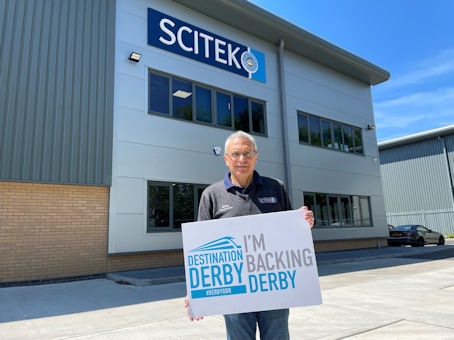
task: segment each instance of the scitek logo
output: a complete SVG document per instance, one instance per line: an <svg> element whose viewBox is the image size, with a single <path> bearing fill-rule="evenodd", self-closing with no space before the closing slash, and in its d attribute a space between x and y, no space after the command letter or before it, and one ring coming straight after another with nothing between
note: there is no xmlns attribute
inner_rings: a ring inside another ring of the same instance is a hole
<svg viewBox="0 0 454 340"><path fill-rule="evenodd" d="M148 7L148 44L219 68L262 82L266 83L265 53L218 35Z"/></svg>
<svg viewBox="0 0 454 340"><path fill-rule="evenodd" d="M192 299L199 298L210 297L223 295L240 294L246 293L246 285L242 282L243 259L243 253L241 245L237 244L233 237L226 236L204 244L190 251L186 259L186 265L188 266L190 283L191 295Z"/></svg>

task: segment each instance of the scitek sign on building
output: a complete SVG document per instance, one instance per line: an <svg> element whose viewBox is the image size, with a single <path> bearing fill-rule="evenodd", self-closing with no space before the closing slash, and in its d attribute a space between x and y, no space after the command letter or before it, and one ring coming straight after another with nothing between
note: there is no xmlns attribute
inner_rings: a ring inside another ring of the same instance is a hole
<svg viewBox="0 0 454 340"><path fill-rule="evenodd" d="M301 211L293 211L190 223L183 224L183 235L186 281L191 315L196 316L236 313L320 304L321 298L317 269L311 233Z"/></svg>
<svg viewBox="0 0 454 340"><path fill-rule="evenodd" d="M207 31L175 18L150 8L148 8L148 44L216 67L253 79L266 83L265 60L265 55L261 52L213 33Z"/></svg>

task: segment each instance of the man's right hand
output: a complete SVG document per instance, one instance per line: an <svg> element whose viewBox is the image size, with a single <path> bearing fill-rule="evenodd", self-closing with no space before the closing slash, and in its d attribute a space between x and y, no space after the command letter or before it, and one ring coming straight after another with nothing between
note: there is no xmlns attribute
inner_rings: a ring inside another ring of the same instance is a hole
<svg viewBox="0 0 454 340"><path fill-rule="evenodd" d="M203 319L203 317L191 317L189 313L189 308L188 297L186 294L185 301L185 305L184 305L187 311L187 314L190 321L194 321L194 320L198 321Z"/></svg>

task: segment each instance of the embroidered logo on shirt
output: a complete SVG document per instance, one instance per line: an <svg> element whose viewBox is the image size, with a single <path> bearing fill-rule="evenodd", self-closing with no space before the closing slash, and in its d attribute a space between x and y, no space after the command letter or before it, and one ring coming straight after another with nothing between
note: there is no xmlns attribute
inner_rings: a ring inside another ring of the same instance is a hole
<svg viewBox="0 0 454 340"><path fill-rule="evenodd" d="M225 204L221 206L219 210L219 212L223 212L233 208L233 207L228 204Z"/></svg>
<svg viewBox="0 0 454 340"><path fill-rule="evenodd" d="M275 203L277 202L276 197L259 197L258 199L261 204L266 204Z"/></svg>

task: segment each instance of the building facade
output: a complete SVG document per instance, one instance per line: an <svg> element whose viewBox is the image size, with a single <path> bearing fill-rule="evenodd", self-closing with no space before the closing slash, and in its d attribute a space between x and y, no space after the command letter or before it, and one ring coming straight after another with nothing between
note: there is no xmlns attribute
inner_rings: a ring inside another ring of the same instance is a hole
<svg viewBox="0 0 454 340"><path fill-rule="evenodd" d="M386 211L388 223L394 225L419 224L440 232L446 235L454 233L454 177L453 173L454 165L454 125L441 128L399 138L379 143L381 171Z"/></svg>
<svg viewBox="0 0 454 340"><path fill-rule="evenodd" d="M3 107L0 119L0 251L0 282L5 283L100 275L107 272L183 264L181 223L196 220L199 196L206 186L222 178L227 169L222 158L224 141L233 131L242 130L255 135L259 150L257 169L261 174L282 179L286 183L294 208L306 204L316 213L313 235L317 251L386 246L386 219L380 177L376 136L372 127L374 120L370 87L387 80L390 76L386 71L244 0L210 2L133 0L55 1L4 1L0 7L3 23L1 33L0 103ZM139 62L130 57L133 52L140 56Z"/></svg>

